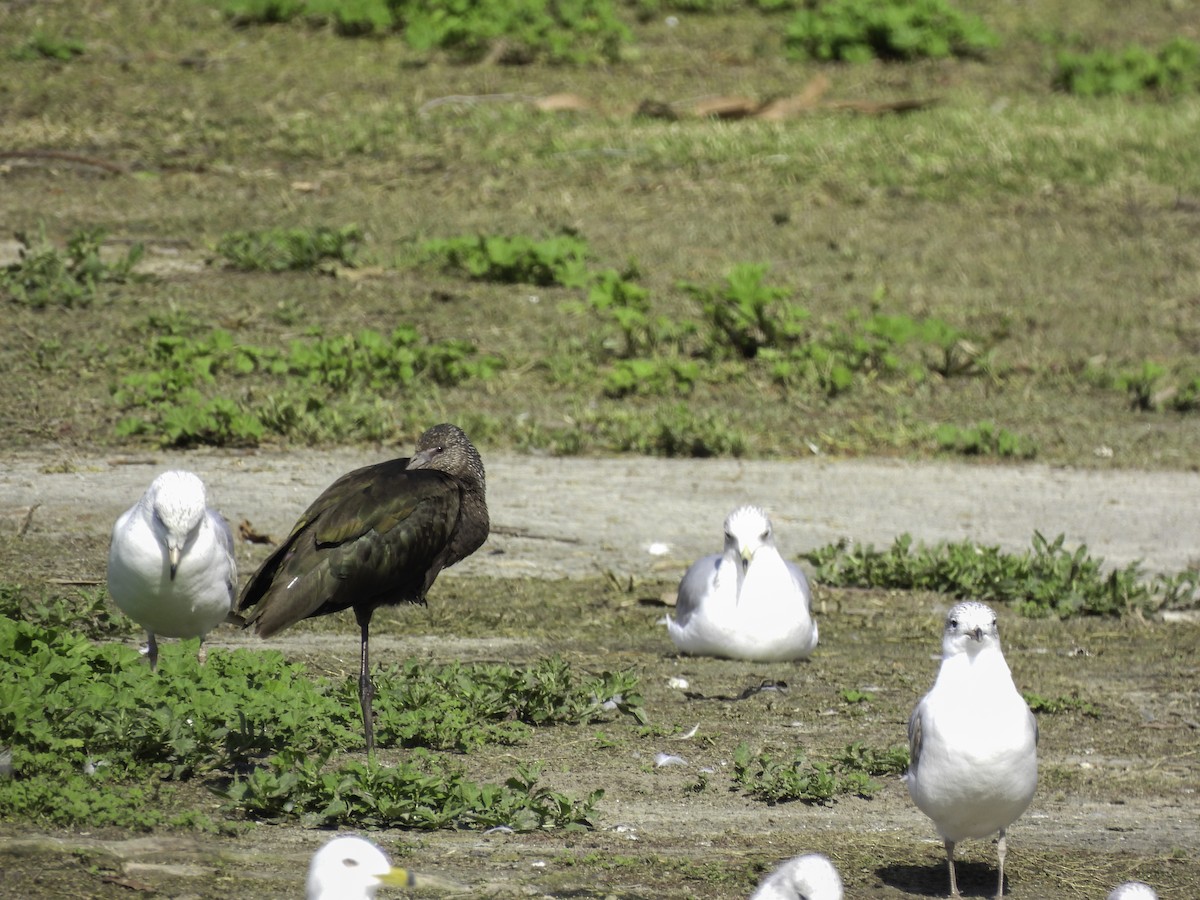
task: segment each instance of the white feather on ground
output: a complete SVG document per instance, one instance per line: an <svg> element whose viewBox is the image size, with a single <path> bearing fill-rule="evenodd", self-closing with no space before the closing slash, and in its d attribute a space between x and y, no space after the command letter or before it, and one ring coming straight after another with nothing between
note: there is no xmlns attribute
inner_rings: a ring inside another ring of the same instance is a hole
<svg viewBox="0 0 1200 900"><path fill-rule="evenodd" d="M228 616L235 595L237 579L233 537L225 520L206 505L205 487L201 479L189 471L167 471L158 476L138 502L118 518L113 529L108 562L107 588L117 606L147 631L151 668L157 663L157 636L201 639Z"/></svg>
<svg viewBox="0 0 1200 900"><path fill-rule="evenodd" d="M724 522L725 540L723 553L704 557L690 567L678 587L675 619L667 615L668 633L676 648L683 653L758 661L783 661L807 658L818 643L818 628L811 614L811 594L805 574L795 565L784 559L775 545L773 529L765 511L755 506L743 506L731 512Z"/></svg>

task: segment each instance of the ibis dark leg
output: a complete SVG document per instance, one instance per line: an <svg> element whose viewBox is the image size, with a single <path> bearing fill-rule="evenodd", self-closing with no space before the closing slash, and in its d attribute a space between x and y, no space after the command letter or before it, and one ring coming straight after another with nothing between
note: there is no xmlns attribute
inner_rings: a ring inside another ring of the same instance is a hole
<svg viewBox="0 0 1200 900"><path fill-rule="evenodd" d="M361 655L359 681L360 704L363 717L365 742L368 755L373 755L374 749L373 716L373 703L374 689L369 670L369 626L372 611L368 611L364 614L359 614L356 610L356 617L360 625L361 633Z"/></svg>

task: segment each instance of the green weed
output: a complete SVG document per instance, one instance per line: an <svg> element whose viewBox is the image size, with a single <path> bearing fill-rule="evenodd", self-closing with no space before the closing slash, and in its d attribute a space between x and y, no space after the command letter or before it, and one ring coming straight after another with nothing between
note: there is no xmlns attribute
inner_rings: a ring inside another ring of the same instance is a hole
<svg viewBox="0 0 1200 900"><path fill-rule="evenodd" d="M328 768L329 753L310 755L285 751L270 758L266 766L236 778L226 793L234 805L254 817L275 820L298 817L308 826L402 827L419 829L508 827L520 832L556 828L579 829L592 827L595 805L603 796L603 790L595 790L582 802L537 785L540 770L536 763L523 766L504 785L471 783L450 761L417 749L397 764L382 766L375 761L346 763L332 770Z"/></svg>
<svg viewBox="0 0 1200 900"><path fill-rule="evenodd" d="M701 458L729 456L740 457L746 453L745 438L741 432L731 427L723 417L710 412L698 414L688 405L662 406L646 412L615 409L593 413L580 422L580 427L594 434L599 445L608 449L656 456Z"/></svg>
<svg viewBox="0 0 1200 900"><path fill-rule="evenodd" d="M445 270L483 281L528 284L546 286L585 287L590 281L586 267L588 252L586 241L572 234L566 233L539 241L525 236L467 236L426 241L420 247L423 261L439 263Z"/></svg>
<svg viewBox="0 0 1200 900"><path fill-rule="evenodd" d="M978 17L959 11L944 0L836 0L800 10L787 27L785 45L790 55L800 58L862 62L875 58L889 60L939 59L954 56L978 56L998 43L997 38Z"/></svg>
<svg viewBox="0 0 1200 900"><path fill-rule="evenodd" d="M44 591L35 597L30 590L20 585L0 583L0 617L24 621L47 629L70 628L94 639L132 634L139 631L128 618L116 612L104 589L77 589L69 597Z"/></svg>
<svg viewBox="0 0 1200 900"><path fill-rule="evenodd" d="M1183 37L1176 37L1155 51L1136 45L1131 45L1120 51L1101 49L1086 53L1064 51L1059 53L1053 86L1066 92L1084 96L1127 95L1150 92L1166 95L1193 93L1200 89L1200 44Z"/></svg>
<svg viewBox="0 0 1200 900"><path fill-rule="evenodd" d="M1076 696L1047 697L1034 693L1023 693L1024 698L1032 711L1036 714L1042 714L1055 715L1068 712L1077 712L1092 718L1101 718L1101 711L1097 706Z"/></svg>
<svg viewBox="0 0 1200 900"><path fill-rule="evenodd" d="M1026 440L1004 428L997 428L994 424L985 422L970 426L958 426L948 423L938 426L934 436L940 449L964 455L992 455L1004 458L1033 459L1036 455L1036 449Z"/></svg>
<svg viewBox="0 0 1200 900"><path fill-rule="evenodd" d="M142 352L127 354L124 374L112 390L117 406L139 412L122 420L116 428L119 436L144 435L168 446L240 446L257 444L268 432L310 441L387 433L393 413L379 407L379 393L404 388L419 382L450 386L472 379L490 379L502 365L497 357L477 355L474 346L462 340L426 343L412 326L397 326L389 335L368 329L355 334L332 337L311 336L292 341L286 350L235 342L233 335L221 328L204 332L192 322L167 324L151 321L151 328L165 327L167 333L150 335ZM215 394L221 387L251 376L263 376L280 385L277 391L244 400Z"/></svg>
<svg viewBox="0 0 1200 900"><path fill-rule="evenodd" d="M388 769L351 764L326 772L329 756L361 745L356 679L315 678L274 651L211 651L206 665L197 665L192 642L165 647L155 674L131 647L94 644L72 626L0 617L0 622L0 744L11 747L14 777L0 782L0 816L38 819L64 826L83 822L145 828L173 822L174 783L234 781L226 793L236 808L255 816L301 815L313 822L361 823L390 822L421 828L503 823L518 828L585 824L599 793L581 804L535 785L536 771L522 768L504 787L471 784L429 749L473 750L490 743L519 743L533 726L600 721L620 713L645 722L635 677L625 672L581 677L557 657L528 667L409 664L376 674L379 745L420 747L422 765ZM29 614L17 588L0 589L5 608ZM267 767L240 774L266 756ZM39 618L57 623L57 612Z"/></svg>
<svg viewBox="0 0 1200 900"><path fill-rule="evenodd" d="M752 754L747 744L741 743L734 752L733 781L754 797L774 803L798 800L809 803L828 803L841 794L852 794L869 798L880 786L871 776L900 773L908 766L908 748L899 747L886 751L873 750L857 743L849 746L833 760L812 760L804 750L797 750L791 759L778 758L769 753Z"/></svg>
<svg viewBox="0 0 1200 900"><path fill-rule="evenodd" d="M1009 555L996 547L981 546L968 542L914 546L910 535L900 535L889 549L883 551L843 541L813 551L804 557L815 567L815 579L829 585L939 591L959 598L1011 604L1023 615L1032 617L1084 615L1118 615L1133 609L1152 611L1170 603L1187 603L1188 578L1150 583L1141 582L1137 563L1104 574L1103 560L1088 556L1086 544L1073 551L1066 549L1063 534L1051 542L1035 531L1030 552Z"/></svg>
<svg viewBox="0 0 1200 900"><path fill-rule="evenodd" d="M24 232L16 232L19 260L0 269L0 290L13 301L38 309L54 306L71 308L88 306L95 300L101 284L124 283L134 279L133 269L144 253L141 243L132 244L124 258L108 264L100 258L100 248L106 232L100 228L80 230L68 239L65 255L48 243L43 232L36 241Z"/></svg>
<svg viewBox="0 0 1200 900"><path fill-rule="evenodd" d="M697 301L710 327L710 332L706 345L707 354L717 359L732 355L745 359L754 359L763 348L786 348L801 340L806 331L807 311L793 305L789 301L792 292L787 288L767 286L764 281L768 268L765 264L739 264L730 269L724 286L708 287L688 282L681 283L679 287Z"/></svg>
<svg viewBox="0 0 1200 900"><path fill-rule="evenodd" d="M69 61L85 53L86 47L82 41L37 31L24 44L12 52L12 58L19 60L27 60L48 59L63 62Z"/></svg>
<svg viewBox="0 0 1200 900"><path fill-rule="evenodd" d="M263 230L232 231L222 236L216 246L216 253L232 267L242 271L310 271L330 262L353 267L356 248L362 237L361 232L355 224L338 228L319 226L308 228L278 228Z"/></svg>

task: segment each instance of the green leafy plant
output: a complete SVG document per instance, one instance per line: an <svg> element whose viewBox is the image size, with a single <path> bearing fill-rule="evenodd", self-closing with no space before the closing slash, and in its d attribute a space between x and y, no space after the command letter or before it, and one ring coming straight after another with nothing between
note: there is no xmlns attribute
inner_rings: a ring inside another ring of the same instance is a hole
<svg viewBox="0 0 1200 900"><path fill-rule="evenodd" d="M937 444L941 449L965 455L993 455L1005 458L1031 459L1036 456L1036 448L1016 434L991 423L984 422L971 426L958 426L947 423L939 426L935 433Z"/></svg>
<svg viewBox="0 0 1200 900"><path fill-rule="evenodd" d="M1068 712L1078 712L1088 717L1097 718L1101 717L1100 709L1094 704L1075 696L1046 697L1035 693L1024 693L1023 695L1032 712L1036 714L1044 714L1055 715Z"/></svg>
<svg viewBox="0 0 1200 900"><path fill-rule="evenodd" d="M467 236L426 241L420 248L425 261L438 263L446 270L460 273L477 280L504 283L520 283L547 286L584 287L591 281L586 268L588 253L586 241L569 232L539 241L525 236Z"/></svg>
<svg viewBox="0 0 1200 900"><path fill-rule="evenodd" d="M1084 96L1127 95L1150 92L1168 95L1194 93L1200 89L1200 44L1183 37L1175 37L1155 51L1133 44L1120 51L1101 49L1086 53L1063 51L1058 56L1053 86L1067 92Z"/></svg>
<svg viewBox="0 0 1200 900"><path fill-rule="evenodd" d="M347 266L355 265L354 254L362 236L357 226L348 225L338 228L319 226L308 228L282 228L234 231L223 235L217 243L216 251L231 267L243 271L311 271L330 261Z"/></svg>
<svg viewBox="0 0 1200 900"><path fill-rule="evenodd" d="M146 828L164 824L195 825L179 807L175 786L184 782L229 783L230 812L270 817L298 815L313 823L402 824L411 827L456 827L501 824L520 829L587 825L599 791L580 803L537 785L537 770L525 765L503 786L475 785L434 752L520 742L534 726L600 721L624 714L645 722L635 676L609 672L581 677L558 657L528 667L410 664L379 673L380 746L415 746L407 764L387 768L351 763L331 770L328 759L362 743L355 680L314 677L273 651L210 651L206 665L196 663L194 642L165 645L154 673L131 647L91 643L74 625L61 623L58 611L41 612L11 586L0 591L0 744L12 749L13 777L0 780L0 816L40 820L64 826L81 823ZM14 609L27 618L9 618Z"/></svg>
<svg viewBox="0 0 1200 900"><path fill-rule="evenodd" d="M1137 563L1105 573L1103 560L1088 556L1086 544L1072 551L1066 549L1063 534L1051 542L1035 531L1030 552L1010 555L993 546L980 546L967 542L915 546L910 535L900 535L889 549L883 551L843 541L813 551L804 557L815 566L817 580L830 585L939 591L959 598L1013 604L1021 614L1032 617L1084 615L1118 615L1132 609L1152 611L1168 603L1186 603L1189 580L1183 577L1169 594L1166 582L1153 585L1142 582Z"/></svg>
<svg viewBox="0 0 1200 900"><path fill-rule="evenodd" d="M38 31L29 38L24 45L13 51L13 57L20 60L48 59L63 62L69 61L85 53L86 48L83 41Z"/></svg>
<svg viewBox="0 0 1200 900"><path fill-rule="evenodd" d="M378 394L424 381L439 385L454 385L470 379L491 379L502 363L497 357L477 355L474 346L462 340L426 343L412 326L398 326L388 335L369 329L348 335L325 337L316 334L292 341L286 350L236 342L232 334L220 328L204 332L198 324L188 322L166 325L154 319L147 326L153 331L140 354L130 353L123 368L127 371L113 388L115 402L122 408L139 411L118 423L118 435L151 435L167 446L217 445L224 446L255 445L267 432L319 439L324 435L343 436L375 428L386 434L386 414L377 409ZM254 402L213 395L219 386L256 374L280 381L280 390ZM368 392L376 401L365 405L358 397Z"/></svg>
<svg viewBox="0 0 1200 900"><path fill-rule="evenodd" d="M25 232L16 232L19 260L0 269L0 288L11 300L38 309L54 306L71 307L87 307L95 299L102 284L127 282L134 278L133 268L141 260L144 250L140 243L132 244L123 258L110 263L101 260L100 249L106 232L100 228L80 230L68 239L65 255L47 242L44 233L35 241Z"/></svg>
<svg viewBox="0 0 1200 900"><path fill-rule="evenodd" d="M763 348L781 348L794 344L804 335L808 312L787 302L792 292L785 288L767 286L764 281L768 268L765 264L740 264L730 269L724 286L708 287L688 282L681 283L680 288L696 299L710 327L705 353L716 359L732 355L747 359L754 359Z"/></svg>
<svg viewBox="0 0 1200 900"><path fill-rule="evenodd" d="M997 38L978 17L960 11L943 0L835 0L800 9L787 27L785 45L790 55L800 58L862 62L875 58L900 61L957 56L978 56L997 44Z"/></svg>
<svg viewBox="0 0 1200 900"><path fill-rule="evenodd" d="M725 456L740 457L747 451L744 436L722 417L712 413L697 414L689 406L682 404L668 407L659 407L646 413L636 411L614 410L593 414L580 425L595 432L601 444L607 448L625 452L631 451L654 456L699 458Z"/></svg>
<svg viewBox="0 0 1200 900"><path fill-rule="evenodd" d="M873 750L857 743L849 746L832 760L812 760L804 750L797 750L790 759L777 757L767 752L753 754L746 743L741 743L734 752L733 781L754 797L774 803L798 800L809 803L828 803L839 795L850 794L868 797L881 787L871 776L897 773L907 767L908 749L900 746L887 751Z"/></svg>

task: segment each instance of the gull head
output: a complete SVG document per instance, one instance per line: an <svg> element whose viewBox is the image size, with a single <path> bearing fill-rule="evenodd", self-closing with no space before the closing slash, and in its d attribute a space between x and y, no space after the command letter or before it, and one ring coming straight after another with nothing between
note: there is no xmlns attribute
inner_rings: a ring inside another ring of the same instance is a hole
<svg viewBox="0 0 1200 900"><path fill-rule="evenodd" d="M762 881L751 900L843 900L843 884L837 869L827 857L818 853L810 853L795 857L780 864L772 874Z"/></svg>
<svg viewBox="0 0 1200 900"><path fill-rule="evenodd" d="M152 483L147 493L148 504L151 510L153 527L167 547L171 579L174 580L183 549L203 519L206 511L205 489L202 480L191 472L174 470L162 473Z"/></svg>
<svg viewBox="0 0 1200 900"><path fill-rule="evenodd" d="M975 601L969 601L955 604L947 614L943 639L943 656L948 657L964 653L973 658L982 650L986 648L1000 649L1000 643L995 612L988 605Z"/></svg>
<svg viewBox="0 0 1200 900"><path fill-rule="evenodd" d="M345 836L330 841L313 855L308 871L306 893L307 900L371 900L380 886L408 886L413 881L406 870L392 867L384 853L371 842L359 837Z"/></svg>
<svg viewBox="0 0 1200 900"><path fill-rule="evenodd" d="M743 575L760 548L774 545L772 526L764 510L755 506L746 505L738 508L729 514L724 522L725 544L725 556L730 559L740 561L740 571Z"/></svg>
<svg viewBox="0 0 1200 900"><path fill-rule="evenodd" d="M1158 896L1154 889L1149 885L1140 881L1130 881L1117 886L1108 896L1107 900L1157 900Z"/></svg>

